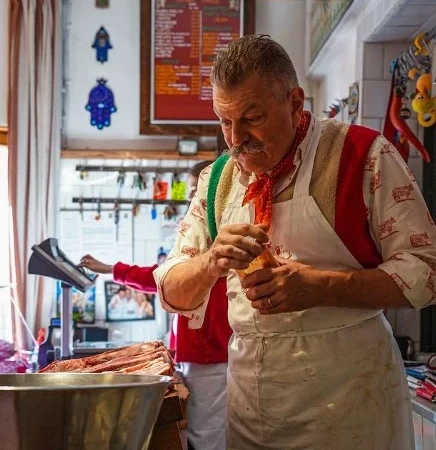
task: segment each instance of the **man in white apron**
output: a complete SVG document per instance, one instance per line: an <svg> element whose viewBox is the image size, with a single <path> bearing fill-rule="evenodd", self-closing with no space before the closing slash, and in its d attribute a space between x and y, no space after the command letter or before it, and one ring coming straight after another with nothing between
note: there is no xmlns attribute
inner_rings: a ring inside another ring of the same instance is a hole
<svg viewBox="0 0 436 450"><path fill-rule="evenodd" d="M412 450L414 446L409 394L400 355L390 328L381 311L387 307L424 307L436 299L436 268L435 227L411 173L393 147L383 138L364 128L327 121L322 124L311 114L303 111L304 94L299 86L292 63L283 48L266 36L245 36L217 56L211 76L214 92L214 106L232 157L225 166L218 184L211 177L210 168L203 171L196 195L184 220L182 230L165 264L154 272L164 308L190 316L193 329L201 326L211 287L220 276L227 276L230 324L234 332L229 347L228 394L228 448L242 450L262 449L327 450ZM262 251L267 244L280 263L280 267L262 269L249 275L241 282L236 270L245 269ZM216 188L215 212L218 234L212 243L210 209L206 210L208 189Z"/></svg>

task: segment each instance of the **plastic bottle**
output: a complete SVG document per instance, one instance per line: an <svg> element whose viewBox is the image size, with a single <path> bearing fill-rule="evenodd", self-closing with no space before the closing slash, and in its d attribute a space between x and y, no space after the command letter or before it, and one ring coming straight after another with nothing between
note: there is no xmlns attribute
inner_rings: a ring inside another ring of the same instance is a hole
<svg viewBox="0 0 436 450"><path fill-rule="evenodd" d="M39 352L39 345L35 345L31 354L30 360L31 366L31 372L33 373L37 373L39 370L38 358Z"/></svg>

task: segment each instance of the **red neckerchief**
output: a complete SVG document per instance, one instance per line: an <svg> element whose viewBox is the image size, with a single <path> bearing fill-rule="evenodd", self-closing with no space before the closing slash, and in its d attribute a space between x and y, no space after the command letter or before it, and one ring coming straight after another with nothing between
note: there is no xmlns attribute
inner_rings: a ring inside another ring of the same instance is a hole
<svg viewBox="0 0 436 450"><path fill-rule="evenodd" d="M259 175L255 181L249 184L242 203L243 206L250 201L254 199L255 211L255 224L265 224L269 228L271 223L272 211L273 189L275 182L284 175L291 172L294 167L294 158L297 149L306 135L310 123L311 115L305 111L302 116L300 124L297 130L293 145L291 149L286 155L272 170L271 175L265 174Z"/></svg>

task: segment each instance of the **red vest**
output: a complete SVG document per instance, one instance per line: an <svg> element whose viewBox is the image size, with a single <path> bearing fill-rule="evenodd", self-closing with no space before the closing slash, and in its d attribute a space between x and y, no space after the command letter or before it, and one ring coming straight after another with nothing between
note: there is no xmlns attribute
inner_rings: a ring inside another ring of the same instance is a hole
<svg viewBox="0 0 436 450"><path fill-rule="evenodd" d="M170 347L176 350L175 358L177 362L188 362L202 364L214 364L227 362L228 358L228 344L232 331L228 322L228 301L226 292L227 288L226 278L224 277L219 279L212 289L204 320L203 326L198 329L190 329L188 325L189 318L179 315L177 319L177 328L175 336L171 329L170 340Z"/></svg>
<svg viewBox="0 0 436 450"><path fill-rule="evenodd" d="M335 231L350 252L364 268L376 268L383 260L371 236L367 216L367 212L364 202L363 185L365 166L369 152L374 141L380 134L376 131L362 126L352 125L348 129L341 155L339 167L336 194L335 217Z"/></svg>
<svg viewBox="0 0 436 450"><path fill-rule="evenodd" d="M176 350L175 359L179 362L191 362L201 364L211 364L228 362L228 344L232 331L229 325L227 312L228 307L226 278L220 278L211 290L209 303L207 308L203 325L200 329L189 329L187 317L179 315L177 325L176 337L171 330L169 348ZM152 273L157 266L147 267L131 266L118 262L113 269L113 277L115 282L146 292L153 293L157 291L155 282Z"/></svg>

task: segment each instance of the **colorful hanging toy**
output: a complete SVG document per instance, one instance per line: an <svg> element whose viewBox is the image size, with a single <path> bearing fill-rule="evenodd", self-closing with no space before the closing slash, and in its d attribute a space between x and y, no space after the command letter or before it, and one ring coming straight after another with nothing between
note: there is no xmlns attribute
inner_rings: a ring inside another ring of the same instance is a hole
<svg viewBox="0 0 436 450"><path fill-rule="evenodd" d="M431 161L427 150L407 124L406 119L410 117L410 111L407 105L411 95L407 93L409 79L417 79L417 87L418 95L415 94L411 106L418 114L419 124L425 126L432 121L431 109L433 103L429 89L431 85L431 79L427 75L431 69L431 63L425 38L418 36L413 44L391 63L391 88L389 101L384 123L383 134L397 149L407 164L409 156L411 143L417 149L426 163Z"/></svg>
<svg viewBox="0 0 436 450"><path fill-rule="evenodd" d="M416 93L413 98L411 105L413 110L417 113L417 119L419 124L424 127L432 127L436 122L436 97L432 97L432 74L428 73L420 76L417 81L416 86Z"/></svg>
<svg viewBox="0 0 436 450"><path fill-rule="evenodd" d="M171 187L171 199L180 201L185 199L186 197L186 182L180 180L177 173L176 172L173 176Z"/></svg>
<svg viewBox="0 0 436 450"><path fill-rule="evenodd" d="M102 26L97 32L93 43L92 48L96 49L96 60L103 63L108 61L108 50L113 48L110 42L109 35L105 28Z"/></svg>
<svg viewBox="0 0 436 450"><path fill-rule="evenodd" d="M106 85L107 81L102 78L97 80L98 85L91 90L87 104L85 108L91 113L90 124L101 130L105 127L109 127L111 123L111 114L117 111L112 90Z"/></svg>
<svg viewBox="0 0 436 450"><path fill-rule="evenodd" d="M156 176L154 180L153 189L153 200L165 200L167 199L168 187L168 183L164 181L159 177L161 176Z"/></svg>

